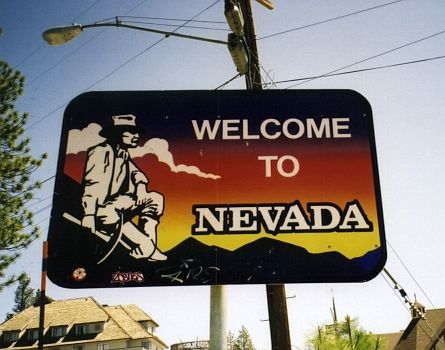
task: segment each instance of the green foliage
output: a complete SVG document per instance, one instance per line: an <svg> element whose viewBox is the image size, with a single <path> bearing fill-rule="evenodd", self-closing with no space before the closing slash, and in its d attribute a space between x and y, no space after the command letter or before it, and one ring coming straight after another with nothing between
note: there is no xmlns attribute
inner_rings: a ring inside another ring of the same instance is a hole
<svg viewBox="0 0 445 350"><path fill-rule="evenodd" d="M351 319L351 317L347 315L344 321L336 322L334 324L330 325L317 326L317 328L312 335L306 340L306 349L311 350L380 350L384 349L384 345L382 339L377 336L370 333L359 327L357 319Z"/></svg>
<svg viewBox="0 0 445 350"><path fill-rule="evenodd" d="M9 66L6 62L0 61L0 290L16 281L19 277L12 276L6 277L6 270L19 256L21 250L25 248L38 237L39 233L37 226L33 223L33 213L26 208L27 203L33 198L33 192L40 186L39 182L31 181L31 174L41 165L46 154L37 159L31 156L29 147L30 139L23 136L28 114L19 114L15 109L14 104L19 96L23 93L24 78L20 73Z"/></svg>
<svg viewBox="0 0 445 350"><path fill-rule="evenodd" d="M239 332L237 337L233 340L232 349L235 350L255 350L255 348L253 344L249 334L247 330L243 325L242 328Z"/></svg>
<svg viewBox="0 0 445 350"><path fill-rule="evenodd" d="M29 275L25 273L22 273L19 278L19 284L15 292L14 302L15 302L12 312L7 314L6 319L10 319L12 317L16 314L19 313L27 308L32 306L38 302L40 295L40 291L34 289L29 286L31 281Z"/></svg>

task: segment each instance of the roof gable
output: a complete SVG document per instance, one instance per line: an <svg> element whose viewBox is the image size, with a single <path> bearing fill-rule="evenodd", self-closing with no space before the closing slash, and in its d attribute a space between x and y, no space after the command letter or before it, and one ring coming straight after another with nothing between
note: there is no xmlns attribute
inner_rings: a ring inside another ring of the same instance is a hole
<svg viewBox="0 0 445 350"><path fill-rule="evenodd" d="M419 350L429 350L436 341L438 336L439 336L444 332L445 322L445 309L434 309L430 310L427 310L425 315L427 319L412 319L406 330L403 333L399 341L394 349L397 350L410 350L414 349Z"/></svg>

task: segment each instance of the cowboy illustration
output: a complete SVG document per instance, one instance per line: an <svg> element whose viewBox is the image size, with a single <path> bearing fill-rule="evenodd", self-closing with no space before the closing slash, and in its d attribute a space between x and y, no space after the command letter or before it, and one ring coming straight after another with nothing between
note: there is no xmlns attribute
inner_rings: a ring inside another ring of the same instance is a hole
<svg viewBox="0 0 445 350"><path fill-rule="evenodd" d="M112 116L112 126L103 128L99 134L107 140L88 150L83 182L82 206L83 214L81 225L95 234L99 232L108 234L129 250L129 255L136 259L146 259L150 261L163 261L168 258L157 248L157 227L164 208L164 196L158 192L148 191L148 178L135 164L130 157L129 149L137 146L140 135L144 130L136 125L136 118L133 114Z"/></svg>

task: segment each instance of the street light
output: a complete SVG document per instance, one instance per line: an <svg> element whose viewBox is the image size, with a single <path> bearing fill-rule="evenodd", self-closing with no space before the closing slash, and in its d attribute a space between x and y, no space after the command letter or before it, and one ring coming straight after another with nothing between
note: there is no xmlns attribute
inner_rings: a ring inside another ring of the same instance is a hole
<svg viewBox="0 0 445 350"><path fill-rule="evenodd" d="M70 41L79 35L83 31L83 27L80 25L73 25L71 26L57 27L46 30L43 34L43 37L46 42L51 45L61 45L66 43Z"/></svg>
<svg viewBox="0 0 445 350"><path fill-rule="evenodd" d="M167 37L172 36L220 44L226 45L229 44L225 41L202 37L182 34L174 32L170 32L126 24L121 22L116 16L116 22L96 23L87 25L75 24L68 26L64 26L51 28L43 32L42 36L47 43L51 45L62 45L74 39L84 30L88 28L105 27L119 27L155 33L164 35Z"/></svg>

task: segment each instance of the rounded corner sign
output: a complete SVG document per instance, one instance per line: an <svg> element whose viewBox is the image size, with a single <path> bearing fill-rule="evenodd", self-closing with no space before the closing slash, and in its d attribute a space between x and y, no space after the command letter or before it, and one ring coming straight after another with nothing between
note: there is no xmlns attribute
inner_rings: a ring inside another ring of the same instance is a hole
<svg viewBox="0 0 445 350"><path fill-rule="evenodd" d="M363 96L350 90L269 90L265 91L138 91L85 93L72 100L65 111L48 242L47 276L57 285L70 288L91 288L102 287L335 282L363 282L375 277L385 264L386 252L371 107Z"/></svg>

